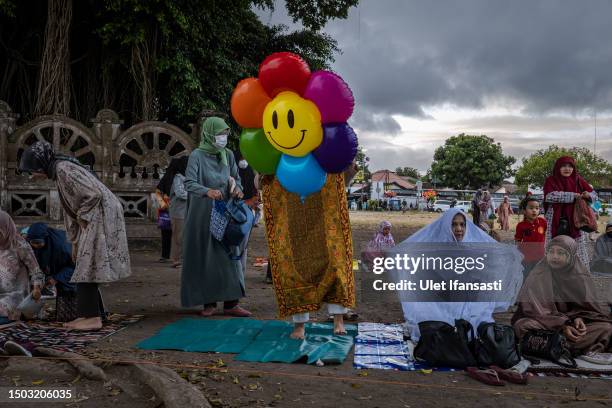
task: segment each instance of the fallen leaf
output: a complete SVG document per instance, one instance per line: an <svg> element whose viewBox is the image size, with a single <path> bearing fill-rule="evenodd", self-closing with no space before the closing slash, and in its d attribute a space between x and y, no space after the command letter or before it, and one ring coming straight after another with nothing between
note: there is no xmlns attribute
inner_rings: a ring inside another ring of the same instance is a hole
<svg viewBox="0 0 612 408"><path fill-rule="evenodd" d="M122 391L118 388L114 388L110 390L108 394L110 396L116 396L120 394L121 392Z"/></svg>
<svg viewBox="0 0 612 408"><path fill-rule="evenodd" d="M258 389L258 385L256 384L248 384L248 386L247 386L249 390L250 391L254 391Z"/></svg>
<svg viewBox="0 0 612 408"><path fill-rule="evenodd" d="M363 377L364 377L368 376L368 372L363 370L359 371L357 375Z"/></svg>
<svg viewBox="0 0 612 408"><path fill-rule="evenodd" d="M356 389L363 387L359 384L351 383L351 387L353 388L357 388Z"/></svg>
<svg viewBox="0 0 612 408"><path fill-rule="evenodd" d="M261 378L261 375L259 374L250 374L246 377L251 378Z"/></svg>
<svg viewBox="0 0 612 408"><path fill-rule="evenodd" d="M44 383L44 380L42 379L38 379L40 380L35 380L31 382L33 386L34 385L40 385Z"/></svg>
<svg viewBox="0 0 612 408"><path fill-rule="evenodd" d="M238 377L233 377L233 383L235 384L239 384L240 382Z"/></svg>
<svg viewBox="0 0 612 408"><path fill-rule="evenodd" d="M426 374L427 375L432 373L434 371L431 369L420 369L420 371L422 374Z"/></svg>

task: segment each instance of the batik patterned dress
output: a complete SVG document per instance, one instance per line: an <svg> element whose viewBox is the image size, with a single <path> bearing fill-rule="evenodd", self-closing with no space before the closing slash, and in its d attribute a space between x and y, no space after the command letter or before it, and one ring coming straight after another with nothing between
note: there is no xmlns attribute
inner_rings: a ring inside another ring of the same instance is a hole
<svg viewBox="0 0 612 408"><path fill-rule="evenodd" d="M77 247L77 259L75 271L72 278L72 282L86 282L97 283L112 282L127 277L131 273L126 231L122 205L116 196L101 182L85 168L69 161L60 161L56 166L58 190L64 212L64 221L68 239ZM81 223L87 226L82 228Z"/></svg>
<svg viewBox="0 0 612 408"><path fill-rule="evenodd" d="M32 249L28 243L20 236L16 236L13 245L7 250L0 249L0 316L5 316L13 320L18 320L20 313L16 308L28 294L30 285L38 285L42 287L44 283L44 276L39 267Z"/></svg>
<svg viewBox="0 0 612 408"><path fill-rule="evenodd" d="M355 307L355 285L352 267L352 238L343 174L328 174L326 183L322 190L306 198L303 204L297 195L286 191L275 178L268 177L263 180L263 199L267 238L271 262L271 269L280 317L319 310L322 303L337 304L346 307Z"/></svg>

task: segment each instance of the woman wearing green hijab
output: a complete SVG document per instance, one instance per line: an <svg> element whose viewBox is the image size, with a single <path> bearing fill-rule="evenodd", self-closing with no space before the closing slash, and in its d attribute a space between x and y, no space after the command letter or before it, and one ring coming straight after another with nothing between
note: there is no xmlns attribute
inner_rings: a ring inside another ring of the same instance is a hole
<svg viewBox="0 0 612 408"><path fill-rule="evenodd" d="M213 201L226 199L230 197L242 197L242 189L233 152L225 147L230 131L229 127L222 118L210 117L205 120L202 125L200 146L190 154L184 183L188 193L187 210L184 223L183 248L183 261L181 281L181 302L184 307L204 306L201 315L207 317L214 314L217 302L224 302L224 314L241 317L247 317L252 314L239 306L239 299L245 296L244 276L240 260L232 260L224 248L210 234L210 223Z"/></svg>

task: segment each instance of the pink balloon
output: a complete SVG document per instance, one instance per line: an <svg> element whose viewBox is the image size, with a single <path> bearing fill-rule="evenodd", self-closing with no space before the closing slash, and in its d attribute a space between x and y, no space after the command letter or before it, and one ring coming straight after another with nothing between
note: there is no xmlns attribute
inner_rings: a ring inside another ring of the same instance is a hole
<svg viewBox="0 0 612 408"><path fill-rule="evenodd" d="M311 76L304 92L303 97L312 101L316 104L320 111L323 124L332 123L339 123L346 122L352 114L354 106L354 98L351 90L341 77L334 73L329 71L316 71Z"/></svg>

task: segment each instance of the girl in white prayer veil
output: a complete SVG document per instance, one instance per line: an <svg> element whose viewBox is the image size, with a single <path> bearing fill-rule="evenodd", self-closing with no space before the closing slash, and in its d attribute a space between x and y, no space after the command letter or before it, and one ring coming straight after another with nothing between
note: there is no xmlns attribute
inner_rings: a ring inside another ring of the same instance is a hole
<svg viewBox="0 0 612 408"><path fill-rule="evenodd" d="M402 307L407 327L413 340L417 341L420 336L418 323L424 321L442 321L454 325L456 319L464 319L469 321L473 326L475 330L481 322L490 322L494 321L492 313L505 311L514 303L522 282L522 268L521 263L522 257L515 247L498 243L466 217L460 209L452 208L447 211L437 220L423 228L395 247L392 253L401 253L403 248L409 248L412 243L485 243L486 248L489 259L497 257L504 262L497 262L495 276L503 276L505 280L504 285L504 301L428 302L402 302ZM414 279L416 275L408 276L408 271L404 277L400 274L399 279ZM420 279L427 278L426 271L418 271Z"/></svg>

